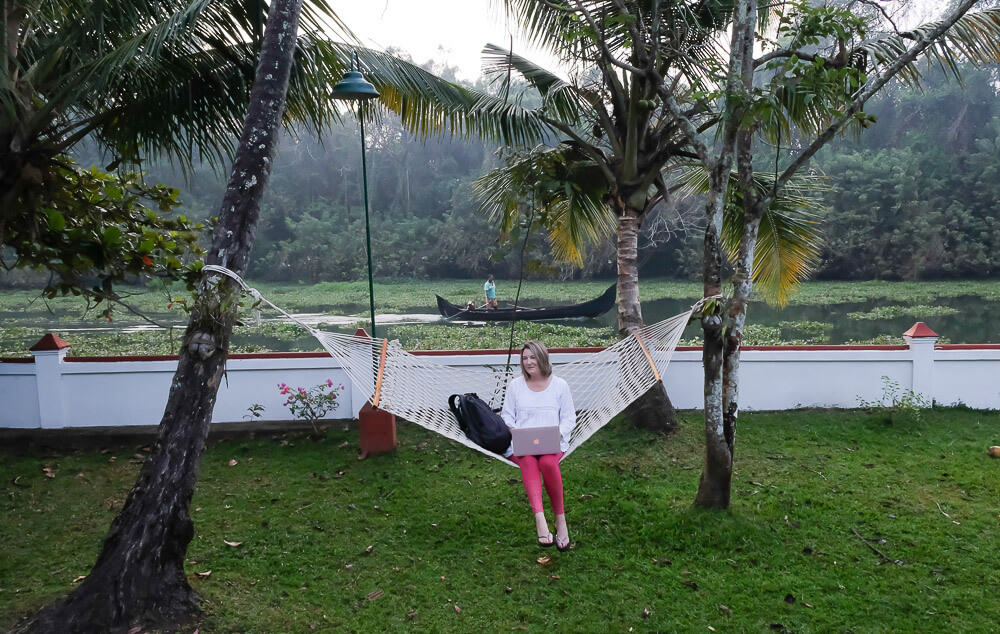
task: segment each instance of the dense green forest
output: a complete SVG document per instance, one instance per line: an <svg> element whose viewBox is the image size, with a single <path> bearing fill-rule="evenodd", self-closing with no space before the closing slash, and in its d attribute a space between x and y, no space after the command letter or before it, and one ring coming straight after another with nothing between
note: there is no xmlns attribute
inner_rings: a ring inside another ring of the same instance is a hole
<svg viewBox="0 0 1000 634"><path fill-rule="evenodd" d="M1000 219L1000 108L998 71L965 70L963 86L936 69L927 71L922 92L896 84L866 106L879 121L863 135L846 136L829 145L812 164L828 177L823 228L825 243L817 279L932 279L996 277L1000 271ZM404 131L397 121L388 118L368 128L368 158L375 275L384 278L480 277L491 271L503 277L517 276L520 242L501 240L491 222L478 211L472 192L472 182L500 161L495 149L477 141L435 137L420 141ZM318 138L307 130L284 138L264 205L251 273L253 279L312 282L361 279L365 274L364 236L359 127L348 114L341 125ZM700 205L688 199L666 206L648 221L641 239L644 275L694 280L700 269ZM220 173L198 171L186 178L167 164L146 165L146 180L174 185L182 189L182 214L203 220L215 214L224 188ZM583 269L553 264L540 234L529 241L526 271L533 275L561 279L612 276L615 271L612 240L588 250ZM774 148L762 148L758 166L773 162ZM30 280L31 275L13 274L4 278L8 284ZM100 157L83 151L80 162L101 163Z"/></svg>

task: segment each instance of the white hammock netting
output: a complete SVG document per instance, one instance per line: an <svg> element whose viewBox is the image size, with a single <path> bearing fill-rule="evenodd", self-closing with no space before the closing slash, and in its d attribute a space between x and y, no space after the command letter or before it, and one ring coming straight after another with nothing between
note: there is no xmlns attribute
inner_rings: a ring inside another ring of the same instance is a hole
<svg viewBox="0 0 1000 634"><path fill-rule="evenodd" d="M448 406L449 395L473 392L496 409L501 407L507 383L517 374L505 373L505 364L454 366L438 362L434 356L413 354L403 350L398 341L320 331L305 324L264 298L230 270L216 266L205 266L203 270L225 274L234 279L259 302L266 304L312 334L347 373L355 389L381 409L456 441L486 455L516 467L514 463L475 444L465 435ZM702 305L700 300L689 311L651 325L605 349L569 363L555 364L555 372L569 384L577 412L577 421L563 459L660 380L691 316ZM520 372L515 364L510 372Z"/></svg>

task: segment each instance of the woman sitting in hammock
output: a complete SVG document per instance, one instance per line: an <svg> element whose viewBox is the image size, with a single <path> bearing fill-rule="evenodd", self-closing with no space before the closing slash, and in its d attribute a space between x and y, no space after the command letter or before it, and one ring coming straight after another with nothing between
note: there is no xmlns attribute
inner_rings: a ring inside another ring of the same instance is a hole
<svg viewBox="0 0 1000 634"><path fill-rule="evenodd" d="M547 348L538 341L527 341L521 351L521 377L513 379L507 387L501 415L505 423L512 429L547 427L559 427L559 452L539 455L515 455L513 446L505 455L521 467L523 483L531 508L534 513L539 545L550 546L554 543L560 551L568 550L570 543L563 502L563 489L559 460L568 448L569 436L576 423L575 409L567 382L553 374ZM542 477L556 521L556 536L551 534L542 506Z"/></svg>

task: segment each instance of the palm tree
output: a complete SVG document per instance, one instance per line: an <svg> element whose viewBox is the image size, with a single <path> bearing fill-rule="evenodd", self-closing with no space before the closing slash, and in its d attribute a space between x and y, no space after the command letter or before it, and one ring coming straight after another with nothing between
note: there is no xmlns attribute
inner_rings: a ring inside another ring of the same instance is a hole
<svg viewBox="0 0 1000 634"><path fill-rule="evenodd" d="M655 15L669 25L652 44L664 52L655 60L640 61L622 47L621 26L612 19L621 12L609 2L600 25L588 27L574 10L555 8L551 3L510 1L519 20L531 36L571 63L596 64L600 75L580 75L568 81L507 49L491 45L484 50L484 70L503 79L506 91L515 72L538 94L540 105L530 110L514 100L495 99L480 106L490 113L519 114L525 123L553 131L562 142L530 148L507 167L479 181L479 193L485 209L509 225L518 194L530 189L545 210L557 256L577 260L584 240L604 235L612 228L617 237L618 295L618 329L622 337L642 327L638 285L637 235L644 216L670 193L662 173L673 160L694 157L684 147L688 144L656 98L657 84L672 71L686 75L686 56L709 43L694 36L681 51L672 44L671 28L680 29L684 17L663 9ZM687 113L710 127L712 121L696 103ZM625 69L617 65L619 56L627 60ZM534 175L527 182L520 179L530 173Z"/></svg>

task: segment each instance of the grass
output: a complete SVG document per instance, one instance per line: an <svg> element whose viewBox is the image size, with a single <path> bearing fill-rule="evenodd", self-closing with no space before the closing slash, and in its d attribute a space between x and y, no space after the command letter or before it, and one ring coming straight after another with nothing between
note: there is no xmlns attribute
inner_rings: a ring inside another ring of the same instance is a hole
<svg viewBox="0 0 1000 634"><path fill-rule="evenodd" d="M493 631L559 629L570 631L773 631L993 631L1000 620L1000 578L996 566L1000 463L986 457L986 447L1000 440L1000 413L936 408L920 421L861 412L806 411L746 414L741 419L731 512L703 512L692 508L703 452L698 414L684 413L680 432L663 439L616 421L589 441L563 465L574 550L563 554L533 546L533 523L515 470L401 422L399 452L359 462L355 459L356 428L335 425L321 441L294 435L213 440L206 452L192 509L197 531L187 556L191 582L204 597L203 632L387 631L410 627L430 631ZM0 629L69 589L93 562L100 541L134 478L143 450L132 446L109 446L110 452L0 449L4 499L0 525Z"/></svg>

